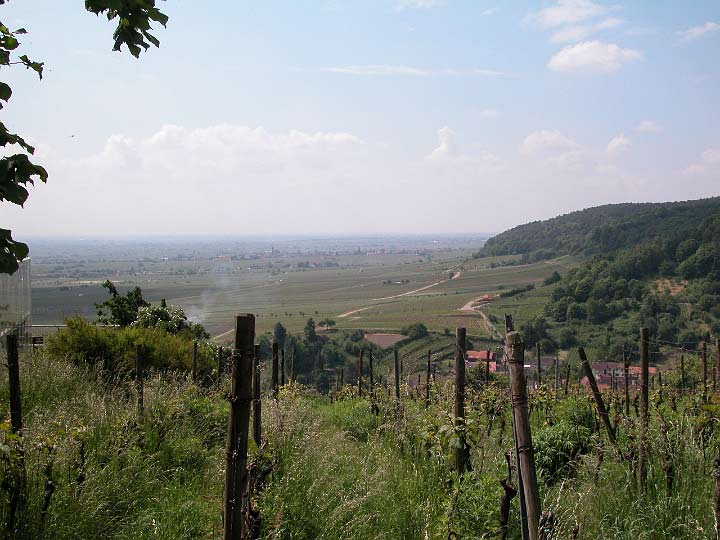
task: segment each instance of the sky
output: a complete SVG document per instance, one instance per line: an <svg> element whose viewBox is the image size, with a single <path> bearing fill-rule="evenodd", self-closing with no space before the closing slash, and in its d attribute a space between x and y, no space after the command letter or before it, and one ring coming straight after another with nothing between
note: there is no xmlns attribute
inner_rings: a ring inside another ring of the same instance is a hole
<svg viewBox="0 0 720 540"><path fill-rule="evenodd" d="M720 4L716 0L611 2L568 0L539 2L467 0L202 0L168 0L158 5L170 18L167 28L155 28L161 45L135 59L127 52L111 52L113 24L84 11L81 0L15 0L0 7L4 25L27 28L20 51L46 64L42 81L21 66L4 67L2 76L13 88L13 97L2 112L2 122L36 146L36 161L49 169L49 183L35 186L24 208L0 203L0 228L11 228L15 237L162 235L281 235L497 232L519 224L605 203L696 199L720 194Z"/></svg>

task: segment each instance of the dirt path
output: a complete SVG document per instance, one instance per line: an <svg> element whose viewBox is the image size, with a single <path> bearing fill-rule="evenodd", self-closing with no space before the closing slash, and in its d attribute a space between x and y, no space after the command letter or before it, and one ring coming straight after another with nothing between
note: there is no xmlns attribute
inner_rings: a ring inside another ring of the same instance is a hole
<svg viewBox="0 0 720 540"><path fill-rule="evenodd" d="M480 308L482 307L479 305L474 305L483 297L479 297L469 301L460 308L459 307L459 311L477 313L481 317L486 328L492 336L502 339L502 335L500 333L489 319L487 315Z"/></svg>
<svg viewBox="0 0 720 540"><path fill-rule="evenodd" d="M436 286L458 278L460 277L461 273L460 271L456 271L451 278L450 278L436 282L420 288L403 293L386 297L372 299L376 301L398 298L406 296L429 289Z"/></svg>
<svg viewBox="0 0 720 540"><path fill-rule="evenodd" d="M375 306L368 306L366 307L365 307L346 312L342 314L337 315L336 317L339 318L344 318L349 316L363 311Z"/></svg>
<svg viewBox="0 0 720 540"><path fill-rule="evenodd" d="M372 299L372 301L379 301L390 300L414 294L431 288L446 282L459 278L462 272L458 271L455 271L452 277L409 291L395 295ZM375 307L380 304L374 304L366 307L355 309L335 316L338 318L344 318L349 316L366 310Z"/></svg>

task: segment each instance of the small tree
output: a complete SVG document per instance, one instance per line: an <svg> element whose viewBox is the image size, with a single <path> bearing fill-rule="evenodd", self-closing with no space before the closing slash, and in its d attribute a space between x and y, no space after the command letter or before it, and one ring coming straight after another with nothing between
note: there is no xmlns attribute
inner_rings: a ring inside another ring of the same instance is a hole
<svg viewBox="0 0 720 540"><path fill-rule="evenodd" d="M307 321L304 328L304 336L307 341L312 343L317 340L316 325L314 320L311 316Z"/></svg>
<svg viewBox="0 0 720 540"><path fill-rule="evenodd" d="M329 318L326 318L321 321L320 322L319 324L327 330L336 325L335 321Z"/></svg>
<svg viewBox="0 0 720 540"><path fill-rule="evenodd" d="M143 299L140 287L137 287L127 292L125 296L121 296L114 285L110 280L106 280L101 286L109 291L111 298L99 304L94 304L97 310L98 322L105 324L109 324L123 326L127 326L133 323L137 319L139 308L151 306L148 302Z"/></svg>
<svg viewBox="0 0 720 540"><path fill-rule="evenodd" d="M274 326L273 333L274 342L278 343L278 348L283 349L284 348L287 335L287 331L285 327L279 322Z"/></svg>

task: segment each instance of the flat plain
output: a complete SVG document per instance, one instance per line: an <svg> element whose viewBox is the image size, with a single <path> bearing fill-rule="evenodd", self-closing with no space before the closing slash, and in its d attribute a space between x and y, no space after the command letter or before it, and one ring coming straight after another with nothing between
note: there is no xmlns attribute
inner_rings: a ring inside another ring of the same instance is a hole
<svg viewBox="0 0 720 540"><path fill-rule="evenodd" d="M477 312L460 309L484 294L497 295L505 289L539 283L555 271L564 272L577 262L568 258L522 265L513 257L473 259L471 254L482 245L482 238L449 238L440 241L410 238L384 241L335 240L334 250L323 244L309 247L301 243L284 245L282 249L229 250L224 244L201 249L193 245L168 247L160 244L153 249L142 243L123 247L121 256L80 247L70 250L72 257L47 249L33 261L33 324L61 324L66 316L95 317L94 305L108 297L101 284L106 278L115 282L121 292L138 285L147 301L158 302L164 297L169 304L181 306L191 319L201 322L219 342L232 339L232 320L236 313L251 312L256 315L258 333L267 332L280 321L293 333L300 332L308 318L334 320L339 329L360 329L379 332L395 332L412 323L422 322L432 331L440 332L460 326L466 326L470 334L479 337L492 337L488 321ZM497 298L482 308L502 318L503 309L522 319L534 315L542 306L542 295L531 294L508 298Z"/></svg>

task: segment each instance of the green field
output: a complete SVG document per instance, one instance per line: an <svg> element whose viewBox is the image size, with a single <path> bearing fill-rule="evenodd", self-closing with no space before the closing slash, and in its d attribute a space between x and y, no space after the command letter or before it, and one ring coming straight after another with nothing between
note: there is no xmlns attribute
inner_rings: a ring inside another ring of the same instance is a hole
<svg viewBox="0 0 720 540"><path fill-rule="evenodd" d="M432 331L442 332L446 328L465 326L472 335L490 337L490 332L479 314L459 309L482 294L497 294L500 290L533 283L538 284L554 271L563 272L575 262L566 258L527 265L491 267L491 263L500 264L512 261L512 257L477 259L470 258L471 249L437 251L431 255L397 254L343 255L332 259L336 267L321 267L326 257L305 257L311 264L311 268L297 268L297 258L259 260L250 265L245 261L214 261L177 263L159 262L145 264L146 272L142 275L134 275L114 264L115 275L106 275L117 283L121 292L132 286L140 286L146 299L156 302L165 297L169 304L182 306L190 317L203 323L211 334L228 341L234 314L251 311L257 316L258 332L266 332L279 320L292 332L299 332L308 318L332 318L340 329L396 330L415 322L423 322ZM107 297L100 285L103 279L39 278L35 279L33 294L33 323L38 324L60 324L65 317L79 315L91 318L94 314L94 305ZM528 311L515 302L511 307L513 314L522 318ZM39 276L46 268L36 265L35 270Z"/></svg>

